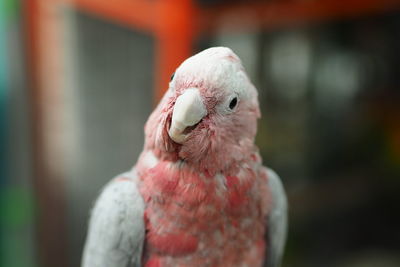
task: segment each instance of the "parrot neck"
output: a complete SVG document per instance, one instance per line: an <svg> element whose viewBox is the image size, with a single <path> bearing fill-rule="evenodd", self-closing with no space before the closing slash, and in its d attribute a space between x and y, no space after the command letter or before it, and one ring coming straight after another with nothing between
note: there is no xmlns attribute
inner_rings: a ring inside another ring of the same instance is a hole
<svg viewBox="0 0 400 267"><path fill-rule="evenodd" d="M143 180L152 180L151 184L163 186L165 190L172 190L177 186L177 182L171 183L172 180L183 179L183 184L188 184L195 183L197 178L203 181L217 180L221 178L226 179L232 179L238 179L242 185L247 184L252 184L261 165L261 156L256 152L252 153L247 159L246 161L238 162L229 169L216 171L215 169L205 168L203 170L199 164L190 164L183 160L172 161L160 158L151 150L149 151L143 151L134 169Z"/></svg>
<svg viewBox="0 0 400 267"><path fill-rule="evenodd" d="M143 160L150 163L151 166L156 162L161 161L165 161L179 165L185 165L197 172L203 174L208 177L212 177L219 173L226 175L236 175L240 168L249 164L257 163L261 164L261 158L258 153L258 149L253 145L251 148L243 150L227 152L229 151L218 151L206 153L200 155L197 153L190 153L184 152L179 149L173 152L168 152L157 149L149 150L149 153L144 153L145 156Z"/></svg>

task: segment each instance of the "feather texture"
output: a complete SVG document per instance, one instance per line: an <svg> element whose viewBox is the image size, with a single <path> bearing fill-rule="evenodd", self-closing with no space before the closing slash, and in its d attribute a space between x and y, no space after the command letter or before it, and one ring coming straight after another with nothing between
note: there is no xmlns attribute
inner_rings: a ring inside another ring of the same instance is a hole
<svg viewBox="0 0 400 267"><path fill-rule="evenodd" d="M97 201L93 212L83 259L83 267L123 267L133 263L147 267L204 266L262 266L265 258L270 267L278 267L283 251L286 232L286 200L283 188L276 174L262 166L262 161L254 142L257 129L257 120L260 116L256 89L249 80L239 59L229 48L218 47L205 50L183 62L176 71L165 95L146 123L144 148L131 174L135 174L133 178L117 178L107 186ZM266 234L269 238L264 240Z"/></svg>
<svg viewBox="0 0 400 267"><path fill-rule="evenodd" d="M143 242L145 234L144 215L144 202L138 190L136 183L137 176L134 170L132 172L126 173L117 177L107 184L98 199L92 211L90 223L82 260L82 267L108 267L112 266L116 267L141 266L141 261Z"/></svg>
<svg viewBox="0 0 400 267"><path fill-rule="evenodd" d="M273 170L269 169L264 169L268 177L268 186L271 193L271 210L268 217L267 227L268 231L267 233L269 248L267 252L267 267L273 267L280 266L281 260L283 255L284 249L287 233L287 201L285 192L282 184L279 177Z"/></svg>

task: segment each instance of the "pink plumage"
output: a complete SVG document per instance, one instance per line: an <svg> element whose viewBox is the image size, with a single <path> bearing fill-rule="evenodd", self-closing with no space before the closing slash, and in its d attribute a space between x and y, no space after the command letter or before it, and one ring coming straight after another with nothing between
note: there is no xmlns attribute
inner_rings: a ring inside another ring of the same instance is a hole
<svg viewBox="0 0 400 267"><path fill-rule="evenodd" d="M256 131L256 121L259 116L259 110L256 91L244 73L239 58L228 49L220 48L204 52L192 61L189 71L181 67L174 76L170 90L150 118L146 125L146 146L137 164L137 168L140 179L139 189L146 201L147 231L148 245L144 254L147 259L158 259L160 266L261 266L263 261L265 224L269 209L270 198L265 175L260 162L254 142ZM208 114L191 131L183 144L177 144L167 135L171 122L174 101L188 88L198 88ZM219 114L217 109L230 94L242 94L240 102L233 112L226 114ZM239 88L237 92L228 87L230 77L224 75L238 75L245 88ZM153 153L157 160L155 166L146 166L147 153ZM206 60L214 61L216 65L206 65Z"/></svg>
<svg viewBox="0 0 400 267"><path fill-rule="evenodd" d="M177 70L164 97L147 122L145 128L145 145L137 163L131 173L143 204L143 224L146 231L140 257L141 265L148 267L185 266L262 266L265 256L270 266L278 266L282 254L286 225L286 200L277 176L262 165L260 156L254 142L257 129L257 120L260 116L256 90L247 76L239 59L229 48L219 47L208 49L186 60Z"/></svg>

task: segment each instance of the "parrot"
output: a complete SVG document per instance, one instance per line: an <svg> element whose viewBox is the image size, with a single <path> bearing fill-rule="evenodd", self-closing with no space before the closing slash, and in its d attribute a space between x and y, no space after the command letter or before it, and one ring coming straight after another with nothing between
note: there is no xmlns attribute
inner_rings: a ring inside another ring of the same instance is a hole
<svg viewBox="0 0 400 267"><path fill-rule="evenodd" d="M109 181L99 195L92 208L81 263L81 267L124 267L143 266L147 267L246 266L264 266L275 267L280 266L287 235L287 199L281 180L272 169L264 167L255 140L260 113L257 90L247 75L240 59L229 47L210 47L184 60L171 77L167 91L147 121L144 128L145 137L143 150L133 168Z"/></svg>

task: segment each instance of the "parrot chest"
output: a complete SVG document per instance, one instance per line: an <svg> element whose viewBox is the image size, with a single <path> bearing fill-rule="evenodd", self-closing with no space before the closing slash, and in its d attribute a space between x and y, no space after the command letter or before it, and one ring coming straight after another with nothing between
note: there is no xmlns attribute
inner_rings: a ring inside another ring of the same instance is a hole
<svg viewBox="0 0 400 267"><path fill-rule="evenodd" d="M267 212L265 197L267 194L254 171L250 169L241 171L239 176L226 176L222 174L218 174L213 177L208 177L183 167L176 168L167 162L159 162L156 166L143 172L142 178L139 186L146 203L145 217L147 234L145 256L146 266L190 266L252 266L260 266L263 260L264 246L265 219Z"/></svg>

